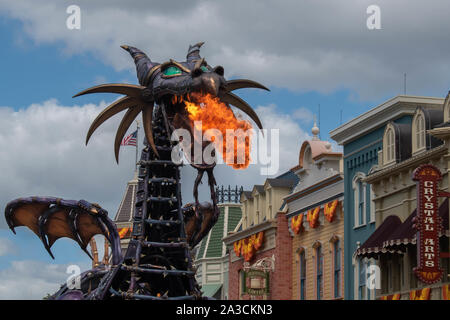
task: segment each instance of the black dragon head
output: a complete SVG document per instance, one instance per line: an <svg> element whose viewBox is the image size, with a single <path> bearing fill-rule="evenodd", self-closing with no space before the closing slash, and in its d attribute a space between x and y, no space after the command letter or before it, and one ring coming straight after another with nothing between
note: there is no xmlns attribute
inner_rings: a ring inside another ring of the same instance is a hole
<svg viewBox="0 0 450 320"><path fill-rule="evenodd" d="M114 115L124 110L128 110L124 116L117 131L115 141L115 154L117 162L121 142L127 130L139 113L142 112L144 131L148 142L157 156L158 154L153 138L152 121L154 103L164 108L172 128L186 127L192 127L185 107L184 100L195 101L195 97L208 94L218 98L228 106L232 105L249 115L261 130L262 124L254 110L243 100L231 92L237 89L244 88L257 88L269 90L264 86L254 81L244 79L232 80L227 81L224 77L224 68L221 66L211 67L205 59L200 56L200 48L204 42L189 46L186 61L180 62L171 59L163 63L153 62L147 55L137 48L129 46L122 46L132 57L136 65L138 81L140 85L122 84L106 84L93 87L79 93L73 97L85 94L102 92L117 93L126 95L103 110L93 122L88 132L86 140L87 144L93 132L105 121Z"/></svg>

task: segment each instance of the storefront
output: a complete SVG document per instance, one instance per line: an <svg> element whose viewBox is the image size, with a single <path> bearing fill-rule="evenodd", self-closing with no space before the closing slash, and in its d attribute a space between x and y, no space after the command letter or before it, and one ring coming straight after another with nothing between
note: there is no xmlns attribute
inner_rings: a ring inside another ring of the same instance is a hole
<svg viewBox="0 0 450 320"><path fill-rule="evenodd" d="M285 215L279 213L283 197L287 195L298 180L290 171L273 179L266 179L264 185L255 185L251 191L244 191L241 195L241 200L243 212L241 227L237 232L231 233L223 239L229 253L229 299L291 299L291 242Z"/></svg>
<svg viewBox="0 0 450 320"><path fill-rule="evenodd" d="M376 267L365 273L366 279L373 278L373 284L369 281L362 284L372 286L378 299L393 300L436 300L449 298L450 269L449 256L449 207L448 203L450 156L449 97L442 106L418 107L411 122L407 124L388 123L384 133L382 151L379 156L379 164L364 180L373 187L376 222L376 230L369 239L360 245L354 257L363 267L370 260Z"/></svg>

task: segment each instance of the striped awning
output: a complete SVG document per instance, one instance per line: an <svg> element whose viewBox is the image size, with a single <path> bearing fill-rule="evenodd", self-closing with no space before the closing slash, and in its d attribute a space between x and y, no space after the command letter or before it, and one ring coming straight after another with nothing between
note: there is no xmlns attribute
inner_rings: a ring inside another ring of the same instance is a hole
<svg viewBox="0 0 450 320"><path fill-rule="evenodd" d="M382 253L406 252L406 245L410 244L415 245L416 241L417 230L415 229L413 220L416 215L416 210L414 210L406 220L402 223L398 217L394 215L388 216L384 221L356 252L356 255L366 257L372 257ZM439 208L439 215L443 224L443 231L439 236L448 235L449 225L449 200L446 198Z"/></svg>

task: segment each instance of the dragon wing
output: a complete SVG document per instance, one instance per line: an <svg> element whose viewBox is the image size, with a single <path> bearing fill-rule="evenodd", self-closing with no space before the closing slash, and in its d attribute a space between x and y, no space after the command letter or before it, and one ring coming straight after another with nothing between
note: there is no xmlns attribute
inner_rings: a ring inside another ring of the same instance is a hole
<svg viewBox="0 0 450 320"><path fill-rule="evenodd" d="M116 264L121 260L120 239L115 224L108 217L107 211L101 208L98 204L94 204L84 200L76 201L50 197L30 197L26 198L19 198L8 203L5 209L5 217L9 227L15 234L15 227L21 226L25 226L32 230L41 240L49 254L54 259L51 247L59 238L66 237L76 241L84 252L85 252L92 258L86 248L92 237L98 234L102 234L110 242L113 253L113 263Z"/></svg>

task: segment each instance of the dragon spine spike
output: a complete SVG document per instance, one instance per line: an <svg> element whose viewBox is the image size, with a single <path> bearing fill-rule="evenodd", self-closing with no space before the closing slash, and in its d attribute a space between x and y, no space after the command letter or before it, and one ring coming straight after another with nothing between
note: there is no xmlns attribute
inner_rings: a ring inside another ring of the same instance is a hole
<svg viewBox="0 0 450 320"><path fill-rule="evenodd" d="M201 59L200 52L200 47L205 43L203 42L199 42L194 45L190 45L186 57L187 61L197 60Z"/></svg>
<svg viewBox="0 0 450 320"><path fill-rule="evenodd" d="M121 46L124 50L128 51L134 60L136 66L137 76L140 84L144 86L148 85L150 71L155 67L160 64L152 62L148 56L138 48L123 45Z"/></svg>

